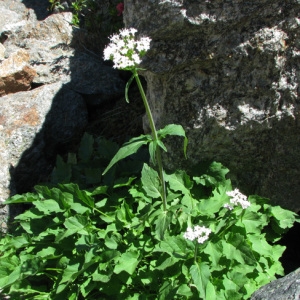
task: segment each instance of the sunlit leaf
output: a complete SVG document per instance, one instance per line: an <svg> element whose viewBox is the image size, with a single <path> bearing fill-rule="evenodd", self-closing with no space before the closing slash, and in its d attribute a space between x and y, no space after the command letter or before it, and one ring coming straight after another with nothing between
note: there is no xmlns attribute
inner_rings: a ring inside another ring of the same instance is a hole
<svg viewBox="0 0 300 300"><path fill-rule="evenodd" d="M199 264L197 263L195 263L193 264L190 269L190 273L192 277L194 283L199 293L199 297L203 299L206 299L206 290L209 279L210 274L209 267L206 263L203 262Z"/></svg>
<svg viewBox="0 0 300 300"><path fill-rule="evenodd" d="M140 137L131 139L131 140L123 145L118 151L112 159L102 174L103 175L107 173L109 169L119 161L135 153L144 145L148 143L152 139L150 135L141 135Z"/></svg>
<svg viewBox="0 0 300 300"><path fill-rule="evenodd" d="M143 187L143 188L148 196L153 198L157 198L161 197L160 186L159 177L157 172L151 168L146 164L144 164L142 171L142 175L141 179Z"/></svg>
<svg viewBox="0 0 300 300"><path fill-rule="evenodd" d="M140 260L139 259L139 251L135 250L128 250L128 251L123 253L118 260L114 269L114 273L118 274L123 271L131 275L133 274Z"/></svg>
<svg viewBox="0 0 300 300"><path fill-rule="evenodd" d="M186 156L186 152L188 141L187 137L186 136L185 131L181 125L171 124L169 124L162 129L158 130L157 134L158 134L160 140L168 135L179 136L184 137L184 143L183 147L185 158ZM163 149L166 147L162 147Z"/></svg>
<svg viewBox="0 0 300 300"><path fill-rule="evenodd" d="M164 239L164 235L170 224L172 216L172 212L168 211L162 211L159 215L155 222L156 227L155 228L156 234L157 234L159 239L162 240Z"/></svg>

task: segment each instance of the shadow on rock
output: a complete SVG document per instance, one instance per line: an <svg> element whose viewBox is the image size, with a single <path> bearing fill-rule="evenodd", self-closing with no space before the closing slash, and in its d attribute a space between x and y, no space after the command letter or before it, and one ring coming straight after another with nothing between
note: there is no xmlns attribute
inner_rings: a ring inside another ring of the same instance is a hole
<svg viewBox="0 0 300 300"><path fill-rule="evenodd" d="M0 24L0 35L6 37L2 42L5 52L5 58L8 58L21 48L27 52L29 59L21 64L19 74L12 74L14 79L21 75L24 67L29 67L35 70L36 74L31 83L24 91L10 92L7 88L1 98L0 115L1 137L3 150L0 156L0 161L3 166L3 171L0 175L1 190L0 195L3 200L17 193L23 193L31 191L36 184L47 181L55 163L56 156L76 151L76 147L89 123L91 112L101 105L113 102L124 94L125 82L119 77L119 72L104 64L101 56L85 49L83 37L87 33L71 26L72 14L67 12L50 15L47 9L49 2L45 0L28 0L12 2L8 0L0 3L0 10L6 14L6 22ZM9 214L11 220L25 208L21 205L10 205Z"/></svg>

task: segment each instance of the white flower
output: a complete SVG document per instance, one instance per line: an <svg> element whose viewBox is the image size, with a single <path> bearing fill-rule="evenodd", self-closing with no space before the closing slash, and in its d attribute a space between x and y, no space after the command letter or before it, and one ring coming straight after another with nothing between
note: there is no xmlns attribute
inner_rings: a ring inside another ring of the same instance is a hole
<svg viewBox="0 0 300 300"><path fill-rule="evenodd" d="M223 205L223 207L228 209L229 210L233 210L233 207L227 203Z"/></svg>
<svg viewBox="0 0 300 300"><path fill-rule="evenodd" d="M189 227L188 227L186 232L184 234L184 238L192 241L195 239L193 229Z"/></svg>
<svg viewBox="0 0 300 300"><path fill-rule="evenodd" d="M247 196L243 195L238 189L233 190L235 191L230 191L225 193L230 197L231 197L230 202L231 204L236 205L241 205L242 208L245 209L250 206L250 202L247 200Z"/></svg>
<svg viewBox="0 0 300 300"><path fill-rule="evenodd" d="M185 239L193 241L193 240L197 239L198 243L202 244L203 243L207 240L211 231L210 229L203 226L196 225L194 228L194 230L190 227L188 227L186 232L184 233L184 237Z"/></svg>
<svg viewBox="0 0 300 300"><path fill-rule="evenodd" d="M134 68L141 63L141 59L150 48L150 44L151 40L149 37L143 37L138 40L135 40L135 35L137 31L135 28L124 29L120 30L119 34L116 34L110 37L110 42L104 50L104 60L113 60L114 64L113 68L121 69L125 69L129 70Z"/></svg>

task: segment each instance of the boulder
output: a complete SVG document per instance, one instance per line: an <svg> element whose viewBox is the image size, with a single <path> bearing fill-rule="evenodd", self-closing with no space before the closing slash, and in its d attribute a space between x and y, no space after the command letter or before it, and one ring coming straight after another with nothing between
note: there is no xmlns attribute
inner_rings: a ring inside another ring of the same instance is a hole
<svg viewBox="0 0 300 300"><path fill-rule="evenodd" d="M1 42L0 44L0 63L3 59L4 61L5 55L5 48L2 44Z"/></svg>
<svg viewBox="0 0 300 300"><path fill-rule="evenodd" d="M250 300L293 300L300 299L300 268L284 277L274 281L262 287L252 295Z"/></svg>
<svg viewBox="0 0 300 300"><path fill-rule="evenodd" d="M54 83L40 87L28 92L20 92L4 96L0 98L0 163L1 167L0 178L0 200L3 201L16 192L20 193L30 191L36 183L46 180L53 167L56 155L64 150L65 147L78 143L87 124L88 120L88 116L85 102L83 98L78 94L59 83Z"/></svg>
<svg viewBox="0 0 300 300"><path fill-rule="evenodd" d="M56 155L72 150L79 140L88 123L89 113L96 106L106 102L113 101L124 93L125 82L120 78L118 71L104 64L101 54L93 53L83 47L81 38L85 35L84 30L74 29L71 24L72 14L67 12L50 15L46 8L49 4L48 0L25 0L21 1L3 0L0 4L0 12L3 17L0 21L0 89L0 151L0 202L4 201L13 194L30 191L35 184L46 180L52 170ZM6 208L1 207L0 212L6 214Z"/></svg>
<svg viewBox="0 0 300 300"><path fill-rule="evenodd" d="M75 29L71 26L72 14L69 12L65 12L48 16L46 19L40 21L33 17L34 13L32 9L27 10L30 15L28 18L22 19L23 11L18 5L15 12L11 12L6 8L1 8L8 15L12 15L0 28L0 35L6 36L4 43L6 56L10 55L21 48L25 48L29 55L29 64L37 73L32 82L33 87L56 82L69 83L71 88L83 95L87 95L87 101L95 106L103 103L103 102L111 100L124 94L125 83L120 77L118 71L104 64L102 58L102 54L92 53L85 49L82 40L85 33L83 30ZM22 26L15 25L17 20L22 20L17 23L22 23Z"/></svg>
<svg viewBox="0 0 300 300"><path fill-rule="evenodd" d="M184 160L182 150L178 146L177 138L166 141L168 152L163 158L166 169L188 168L202 161L216 160L221 162L230 169L233 182L246 194L257 194L270 198L273 203L296 211L300 211L300 170L298 166L300 162L299 108L300 52L300 2L295 0L279 1L225 1L139 0L125 0L124 20L126 27L136 27L140 35L145 35L152 38L151 48L145 57L142 66L146 71L141 72L147 82L147 94L158 129L170 123L182 124L189 138L188 159Z"/></svg>

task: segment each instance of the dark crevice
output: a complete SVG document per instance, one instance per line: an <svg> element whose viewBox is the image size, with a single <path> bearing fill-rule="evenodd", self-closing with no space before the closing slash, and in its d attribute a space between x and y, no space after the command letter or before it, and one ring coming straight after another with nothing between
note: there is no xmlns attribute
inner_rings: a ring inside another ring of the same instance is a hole
<svg viewBox="0 0 300 300"><path fill-rule="evenodd" d="M280 245L286 246L286 249L283 254L280 260L283 266L285 274L288 274L292 272L300 267L300 254L299 247L300 227L300 223L296 222L295 222L294 226L287 232L279 242Z"/></svg>
<svg viewBox="0 0 300 300"><path fill-rule="evenodd" d="M2 43L2 44L7 40L8 36L6 34L2 33L0 36L0 43Z"/></svg>
<svg viewBox="0 0 300 300"><path fill-rule="evenodd" d="M44 85L43 83L36 83L32 82L31 85L31 90L33 90Z"/></svg>

